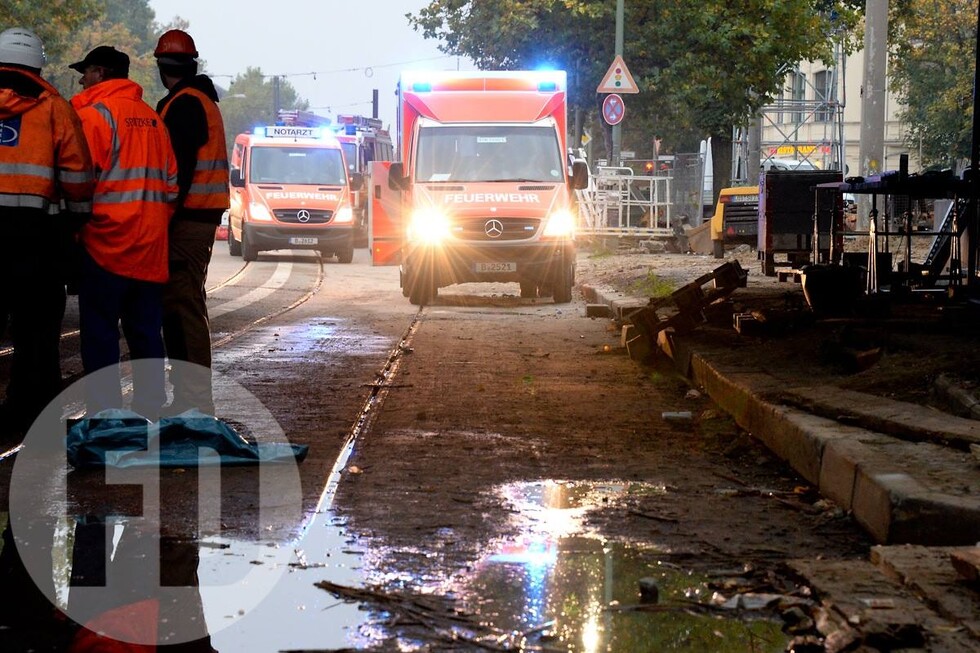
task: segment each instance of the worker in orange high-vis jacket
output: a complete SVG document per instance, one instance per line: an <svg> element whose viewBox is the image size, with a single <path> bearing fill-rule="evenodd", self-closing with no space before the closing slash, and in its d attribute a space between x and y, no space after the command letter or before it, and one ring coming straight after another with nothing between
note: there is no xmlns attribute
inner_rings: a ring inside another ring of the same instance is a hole
<svg viewBox="0 0 980 653"><path fill-rule="evenodd" d="M0 431L9 436L23 435L36 417L62 390L59 346L61 325L65 307L65 265L68 252L61 246L72 237L78 225L90 212L94 181L90 156L78 117L63 97L39 75L45 60L42 42L31 30L13 27L0 33L0 221L4 227L0 246L0 334L9 326L14 351L5 402L0 410Z"/></svg>
<svg viewBox="0 0 980 653"><path fill-rule="evenodd" d="M91 220L84 225L80 235L84 250L79 286L79 300L81 351L86 380L85 394L89 415L105 408L122 407L119 371L120 351L118 330L121 323L133 362L133 411L155 420L166 400L162 323L163 289L168 277L167 247L169 225L177 197L177 163L163 120L142 100L142 87L128 79L129 56L109 46L100 46L69 67L83 74L79 83L85 88L70 101L79 113L92 156L97 180ZM109 366L113 373L92 374Z"/></svg>
<svg viewBox="0 0 980 653"><path fill-rule="evenodd" d="M164 335L167 353L171 361L185 361L191 365L172 365L170 376L174 396L167 412L174 414L193 408L209 414L214 414L211 372L211 336L206 304L205 280L212 253L216 230L222 215L229 205L227 152L222 117L217 105L218 97L213 83L207 76L198 74L198 52L191 36L182 30L169 30L161 36L154 51L162 82L169 92L156 106L168 129L178 161L180 191L177 208L170 229L170 277L164 293Z"/></svg>

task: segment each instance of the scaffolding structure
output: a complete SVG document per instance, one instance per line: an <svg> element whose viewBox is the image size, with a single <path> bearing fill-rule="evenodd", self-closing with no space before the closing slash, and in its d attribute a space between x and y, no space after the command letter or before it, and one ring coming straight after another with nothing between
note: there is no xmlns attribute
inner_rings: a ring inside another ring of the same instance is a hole
<svg viewBox="0 0 980 653"><path fill-rule="evenodd" d="M781 154L824 170L846 170L845 159L844 105L841 90L844 86L845 58L842 47L838 43L835 47L835 64L825 72L830 75L829 82L824 88L818 88L814 79L802 73L799 64L785 67L781 72L784 76L803 83L800 89L788 88L789 92L801 95L800 99L781 97L762 107L757 118L752 125L737 126L733 130L733 149L731 176L732 187L758 184L758 171L765 167L768 160L781 158ZM752 150L753 130L757 130L758 154ZM773 133L777 136L763 140L764 135Z"/></svg>

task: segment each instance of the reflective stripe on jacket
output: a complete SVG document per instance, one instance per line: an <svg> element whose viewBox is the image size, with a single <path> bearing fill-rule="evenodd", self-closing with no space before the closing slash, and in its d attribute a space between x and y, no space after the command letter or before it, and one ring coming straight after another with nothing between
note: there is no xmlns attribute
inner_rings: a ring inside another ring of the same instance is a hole
<svg viewBox="0 0 980 653"><path fill-rule="evenodd" d="M0 207L20 207L41 209L51 214L58 214L62 200L68 210L81 213L90 212L94 182L92 162L79 119L75 112L53 87L40 77L28 71L0 66L0 75L11 81L21 76L24 88L36 89L37 95L25 95L10 87L0 87Z"/></svg>
<svg viewBox="0 0 980 653"><path fill-rule="evenodd" d="M93 86L72 97L72 104L78 111L91 152L97 178L92 219L82 228L81 239L92 258L103 268L120 276L154 282L165 282L168 277L168 228L177 195L177 166L167 130L161 118L142 99L142 87L128 79L110 79Z"/></svg>
<svg viewBox="0 0 980 653"><path fill-rule="evenodd" d="M224 209L229 207L229 170L223 120L216 103L200 90L192 87L185 87L173 95L161 111L161 117L166 118L168 110L174 100L181 95L188 94L198 99L206 115L208 136L207 142L198 150L195 168L190 187L181 208L194 209Z"/></svg>

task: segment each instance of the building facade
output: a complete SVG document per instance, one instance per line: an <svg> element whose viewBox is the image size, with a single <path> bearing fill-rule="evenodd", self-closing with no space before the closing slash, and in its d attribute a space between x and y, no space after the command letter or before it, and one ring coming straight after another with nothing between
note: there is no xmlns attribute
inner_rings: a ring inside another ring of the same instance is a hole
<svg viewBox="0 0 980 653"><path fill-rule="evenodd" d="M846 176L860 174L860 145L862 122L862 96L864 65L864 51L859 51L851 55L839 56L836 67L822 62L803 62L787 73L781 95L770 105L764 108L761 120L761 137L760 146L762 158L807 160L824 169L839 167L836 162L842 157ZM919 154L904 141L905 128L897 116L901 106L892 92L886 92L883 137L884 149L882 171L898 170L900 155L909 155L909 170L915 172L921 168Z"/></svg>

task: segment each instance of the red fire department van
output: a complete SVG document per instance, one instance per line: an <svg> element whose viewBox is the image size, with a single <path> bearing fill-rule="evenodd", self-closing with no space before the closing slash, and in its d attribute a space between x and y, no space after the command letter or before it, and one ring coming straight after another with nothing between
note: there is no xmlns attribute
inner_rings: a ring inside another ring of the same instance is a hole
<svg viewBox="0 0 980 653"><path fill-rule="evenodd" d="M236 136L230 163L229 249L232 255L240 255L247 261L255 261L260 251L280 249L298 249L317 250L324 256L336 256L340 263L350 263L353 258L353 229L352 188L362 183L360 174L349 174L340 144L329 128L278 125L259 127L250 134Z"/></svg>
<svg viewBox="0 0 980 653"><path fill-rule="evenodd" d="M355 115L339 114L334 128L343 150L349 172L365 174L373 161L389 161L393 159L394 147L388 130L384 129L381 119ZM354 214L354 238L355 246L362 247L367 245L368 240L367 207L368 203L366 195L363 191L355 189L352 203Z"/></svg>
<svg viewBox="0 0 980 653"><path fill-rule="evenodd" d="M401 286L413 304L430 304L440 288L459 283L500 281L520 283L521 297L552 296L557 304L571 301L575 268L575 214L572 190L586 186L589 172L582 160L570 165L566 157L566 74L560 71L482 71L478 72L415 72L403 74L398 87L398 141L400 160L372 168L372 256L383 256L382 245L392 235L375 230L382 223L400 239ZM378 181L387 176L385 187Z"/></svg>

